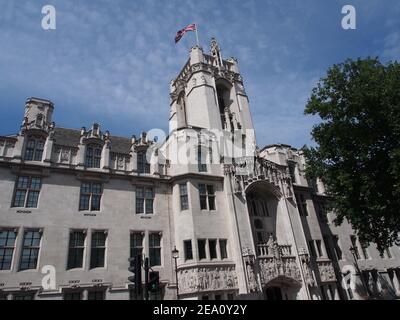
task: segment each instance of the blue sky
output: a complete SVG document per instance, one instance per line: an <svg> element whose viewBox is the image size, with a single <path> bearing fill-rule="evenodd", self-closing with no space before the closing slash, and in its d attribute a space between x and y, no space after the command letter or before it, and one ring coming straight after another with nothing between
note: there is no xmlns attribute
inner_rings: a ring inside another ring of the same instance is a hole
<svg viewBox="0 0 400 320"><path fill-rule="evenodd" d="M398 60L400 55L400 2L396 0L351 0L347 1L327 0L254 0L206 1L116 0L112 1L98 0L0 0L0 136L17 132L23 116L23 109L26 98L33 96L52 100L56 106L53 120L60 126L73 128L90 127L95 120L100 123L103 131L108 130L114 135L130 136L156 127L168 131L169 99L169 83L178 73L187 60L189 50L195 40L194 34L189 34L176 46L173 41L176 31L191 23L198 23L201 46L208 52L210 39L213 35L219 40L225 58L233 56L238 59L249 97L259 146L275 143L285 143L297 147L311 143L310 130L317 119L303 115L304 107L312 89L320 77L324 76L328 67L349 58L379 56L383 61ZM41 8L48 4L55 6L57 13L57 30L45 32L41 27ZM353 4L357 11L357 29L344 31L341 27L341 8L346 4Z"/></svg>

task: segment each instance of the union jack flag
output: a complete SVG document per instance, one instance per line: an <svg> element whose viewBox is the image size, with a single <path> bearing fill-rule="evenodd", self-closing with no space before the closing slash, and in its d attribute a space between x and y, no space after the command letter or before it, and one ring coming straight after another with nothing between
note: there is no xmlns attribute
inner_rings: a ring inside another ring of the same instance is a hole
<svg viewBox="0 0 400 320"><path fill-rule="evenodd" d="M196 24L190 24L185 28L177 32L177 34L175 38L175 43L178 43L184 35L186 32L191 31L196 31Z"/></svg>

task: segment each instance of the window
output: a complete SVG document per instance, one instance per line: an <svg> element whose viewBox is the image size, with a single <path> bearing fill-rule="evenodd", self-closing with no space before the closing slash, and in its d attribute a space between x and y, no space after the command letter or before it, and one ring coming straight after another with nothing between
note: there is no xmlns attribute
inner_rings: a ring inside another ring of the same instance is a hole
<svg viewBox="0 0 400 320"><path fill-rule="evenodd" d="M25 151L24 160L27 161L42 161L43 153L45 142L43 139L40 139L30 138L27 143Z"/></svg>
<svg viewBox="0 0 400 320"><path fill-rule="evenodd" d="M192 242L191 240L188 240L184 241L184 248L185 260L191 260L193 259Z"/></svg>
<svg viewBox="0 0 400 320"><path fill-rule="evenodd" d="M82 300L82 292L78 291L80 292L68 292L64 293L64 300L75 301Z"/></svg>
<svg viewBox="0 0 400 320"><path fill-rule="evenodd" d="M199 186L200 200L200 204L201 210L208 210L212 211L215 210L215 192L214 187L215 186L211 185L200 184Z"/></svg>
<svg viewBox="0 0 400 320"><path fill-rule="evenodd" d="M252 216L264 216L269 217L269 213L267 203L267 201L261 199L257 199L254 195L250 195L248 198L248 202L249 214Z"/></svg>
<svg viewBox="0 0 400 320"><path fill-rule="evenodd" d="M324 242L327 252L328 258L332 260L334 259L332 252L330 243L329 242L329 238L326 236L323 237Z"/></svg>
<svg viewBox="0 0 400 320"><path fill-rule="evenodd" d="M331 238L333 238L334 248L337 259L337 260L341 260L342 258L342 252L339 242L339 237L336 235L335 235Z"/></svg>
<svg viewBox="0 0 400 320"><path fill-rule="evenodd" d="M296 199L298 206L300 214L300 215L304 216L308 216L308 213L307 202L303 194L296 194Z"/></svg>
<svg viewBox="0 0 400 320"><path fill-rule="evenodd" d="M316 244L318 255L318 257L322 257L323 255L322 248L322 244L321 240L316 240Z"/></svg>
<svg viewBox="0 0 400 320"><path fill-rule="evenodd" d="M36 208L38 204L38 201L41 188L41 178L37 177L21 176L17 180L13 203L13 207L17 207Z"/></svg>
<svg viewBox="0 0 400 320"><path fill-rule="evenodd" d="M211 261L213 259L217 259L217 240L209 240L209 249L210 257Z"/></svg>
<svg viewBox="0 0 400 320"><path fill-rule="evenodd" d="M214 157L213 153L212 140L209 141L209 145L210 147L208 149L209 163L212 164L213 164L213 157Z"/></svg>
<svg viewBox="0 0 400 320"><path fill-rule="evenodd" d="M223 260L228 258L227 249L227 240L219 240L220 250L221 259Z"/></svg>
<svg viewBox="0 0 400 320"><path fill-rule="evenodd" d="M88 296L88 300L105 300L105 291L103 290L98 290L96 291L89 291Z"/></svg>
<svg viewBox="0 0 400 320"><path fill-rule="evenodd" d="M86 155L85 164L87 168L100 168L101 158L102 152L102 148L98 146L90 145L86 147Z"/></svg>
<svg viewBox="0 0 400 320"><path fill-rule="evenodd" d="M227 300L230 301L234 300L234 294L230 294L232 293L228 294L227 295Z"/></svg>
<svg viewBox="0 0 400 320"><path fill-rule="evenodd" d="M215 296L215 300L222 300L222 295L216 294Z"/></svg>
<svg viewBox="0 0 400 320"><path fill-rule="evenodd" d="M294 162L289 162L289 164L288 164L290 176L293 184L296 184L297 182L295 173L296 165Z"/></svg>
<svg viewBox="0 0 400 320"><path fill-rule="evenodd" d="M256 219L255 218L254 223L256 229L260 229L260 230L264 229L263 223L262 220L258 219Z"/></svg>
<svg viewBox="0 0 400 320"><path fill-rule="evenodd" d="M91 255L90 268L92 269L97 268L101 268L105 267L105 254L106 248L107 232L105 231L97 231L92 233L91 250Z"/></svg>
<svg viewBox="0 0 400 320"><path fill-rule="evenodd" d="M21 271L33 269L37 268L39 253L42 234L39 230L25 230L24 235L22 253L20 262L20 266L19 270Z"/></svg>
<svg viewBox="0 0 400 320"><path fill-rule="evenodd" d="M188 202L188 197L187 184L181 184L179 185L180 191L180 201L181 211L188 210L189 207Z"/></svg>
<svg viewBox="0 0 400 320"><path fill-rule="evenodd" d="M143 233L131 233L130 238L130 257L136 259L138 255L142 255L143 253ZM131 267L133 267L133 260L131 263Z"/></svg>
<svg viewBox="0 0 400 320"><path fill-rule="evenodd" d="M385 255L387 259L392 259L392 254L389 248L386 248L385 251Z"/></svg>
<svg viewBox="0 0 400 320"><path fill-rule="evenodd" d="M328 287L328 292L330 296L330 300L335 300L335 292L332 286L332 285L329 284Z"/></svg>
<svg viewBox="0 0 400 320"><path fill-rule="evenodd" d="M153 214L154 212L154 206L153 208L155 195L154 194L154 189L151 187L137 187L136 190L136 214Z"/></svg>
<svg viewBox="0 0 400 320"><path fill-rule="evenodd" d="M100 211L101 200L102 194L102 184L100 183L87 182L83 182L81 186L80 200L79 209L81 211Z"/></svg>
<svg viewBox="0 0 400 320"><path fill-rule="evenodd" d="M13 255L15 247L15 243L17 234L14 230L0 230L0 270L11 270Z"/></svg>
<svg viewBox="0 0 400 320"><path fill-rule="evenodd" d="M137 153L137 164L138 172L142 174L150 174L150 164L147 160L147 153L146 151L142 151Z"/></svg>
<svg viewBox="0 0 400 320"><path fill-rule="evenodd" d="M368 259L370 258L369 255L368 248L368 244L364 243L360 243L363 256L364 259Z"/></svg>
<svg viewBox="0 0 400 320"><path fill-rule="evenodd" d="M18 293L13 295L13 300L20 301L30 301L34 300L35 296L35 294L33 293Z"/></svg>
<svg viewBox="0 0 400 320"><path fill-rule="evenodd" d="M209 296L207 295L203 295L202 297L202 301L203 299L204 301L209 300Z"/></svg>
<svg viewBox="0 0 400 320"><path fill-rule="evenodd" d="M68 260L68 267L67 265L68 270L72 269L81 268L83 267L83 261L85 245L85 241L86 235L85 231L74 231L70 233L69 247Z"/></svg>
<svg viewBox="0 0 400 320"><path fill-rule="evenodd" d="M322 295L322 300L328 300L326 296L325 289L326 288L322 285L321 287L320 285L320 291Z"/></svg>
<svg viewBox="0 0 400 320"><path fill-rule="evenodd" d="M358 248L357 244L357 240L356 236L350 236L351 241L352 245L352 247L354 250L354 254L356 258L356 259L360 259L359 251Z"/></svg>
<svg viewBox="0 0 400 320"><path fill-rule="evenodd" d="M203 147L200 144L197 149L197 153L198 169L199 172L207 172L207 166L204 153L202 150Z"/></svg>
<svg viewBox="0 0 400 320"><path fill-rule="evenodd" d="M150 263L150 267L157 266L161 266L161 237L160 233L151 233L149 236L149 245Z"/></svg>
<svg viewBox="0 0 400 320"><path fill-rule="evenodd" d="M316 202L317 210L319 216L323 222L328 222L327 216L327 212L326 209L325 204L321 202Z"/></svg>
<svg viewBox="0 0 400 320"><path fill-rule="evenodd" d="M199 260L206 259L206 240L198 240L198 246Z"/></svg>
<svg viewBox="0 0 400 320"><path fill-rule="evenodd" d="M314 241L312 240L311 240L308 242L310 254L311 257L316 257L316 253L314 245Z"/></svg>

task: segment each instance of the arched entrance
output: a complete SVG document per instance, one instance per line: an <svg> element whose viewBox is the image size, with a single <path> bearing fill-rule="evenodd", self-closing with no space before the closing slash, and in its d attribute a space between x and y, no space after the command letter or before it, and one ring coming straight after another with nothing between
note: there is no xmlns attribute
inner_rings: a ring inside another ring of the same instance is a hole
<svg viewBox="0 0 400 320"><path fill-rule="evenodd" d="M265 299L274 301L279 300L296 300L301 287L300 283L294 279L282 276L284 277L278 277L272 280L265 285L263 291Z"/></svg>
<svg viewBox="0 0 400 320"><path fill-rule="evenodd" d="M276 239L276 229L278 205L279 200L273 191L273 187L266 182L256 182L249 186L246 192L246 196L248 211L250 218L255 245L266 244L271 236Z"/></svg>

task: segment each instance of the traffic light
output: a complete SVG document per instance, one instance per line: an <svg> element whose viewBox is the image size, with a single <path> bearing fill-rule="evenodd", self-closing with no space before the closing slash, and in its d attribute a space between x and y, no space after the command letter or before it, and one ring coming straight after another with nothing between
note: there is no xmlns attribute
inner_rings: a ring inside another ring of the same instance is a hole
<svg viewBox="0 0 400 320"><path fill-rule="evenodd" d="M159 272L150 272L149 277L149 284L148 288L150 292L155 293L156 293L159 291L160 285L160 281Z"/></svg>
<svg viewBox="0 0 400 320"><path fill-rule="evenodd" d="M136 279L136 258L132 258L128 259L128 260L130 264L130 267L127 269L134 274L133 275L129 277L128 276L128 281L135 283Z"/></svg>
<svg viewBox="0 0 400 320"><path fill-rule="evenodd" d="M128 281L134 283L135 293L137 299L141 297L142 293L142 257L141 255L137 255L137 257L129 259L130 265L128 269L129 271L133 273L133 275L129 277L128 276Z"/></svg>

